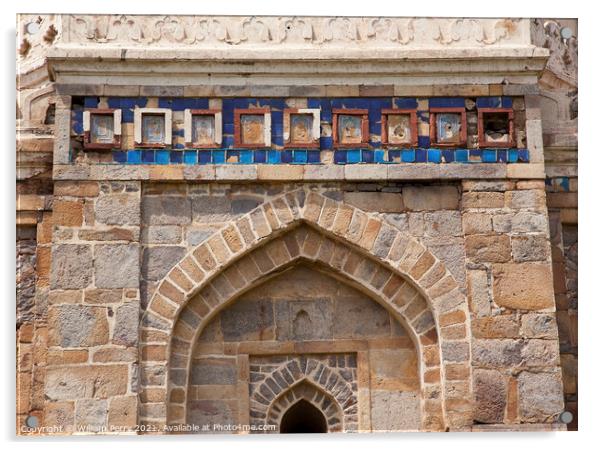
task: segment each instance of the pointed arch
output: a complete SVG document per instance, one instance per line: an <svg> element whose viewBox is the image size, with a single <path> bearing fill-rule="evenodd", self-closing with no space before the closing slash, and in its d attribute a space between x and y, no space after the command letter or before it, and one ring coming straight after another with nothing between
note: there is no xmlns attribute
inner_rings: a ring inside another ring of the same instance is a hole
<svg viewBox="0 0 602 450"><path fill-rule="evenodd" d="M459 428L472 421L471 399L452 397L455 389L446 389L447 384L464 383L470 391L470 378L467 299L445 265L417 240L385 222L378 214L371 214L311 190L300 189L282 195L264 203L235 221L225 226L188 253L161 281L141 319L140 359L142 388L154 370L166 374L151 386L154 391L163 390L164 402L151 401L144 395L141 399L141 415L145 420L181 423L185 420L186 390L190 358L193 344L203 328L213 316L233 299L293 262L302 258L326 266L385 306L402 323L409 327L419 355L422 392L422 420L424 429ZM445 328L450 326L464 333L445 333ZM154 413L163 404L164 416ZM148 351L152 347L161 347L162 351Z"/></svg>

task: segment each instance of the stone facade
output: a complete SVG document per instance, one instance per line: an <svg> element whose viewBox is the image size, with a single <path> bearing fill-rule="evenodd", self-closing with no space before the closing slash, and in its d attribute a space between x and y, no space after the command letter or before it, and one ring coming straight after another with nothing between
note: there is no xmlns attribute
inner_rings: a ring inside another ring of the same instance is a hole
<svg viewBox="0 0 602 450"><path fill-rule="evenodd" d="M563 429L559 416L566 409L577 411L577 264L576 179L548 161L548 146L572 139L568 123L563 135L550 137L551 119L538 86L559 71L555 52L552 25L526 19L427 19L171 17L170 25L151 16L30 16L19 18L17 281L17 433L35 432L23 424L31 416L60 433L275 433L299 404L316 411L328 432ZM282 116L310 111L320 138L306 148L287 147ZM416 116L414 140L397 147L385 139L385 115L408 112ZM196 148L189 140L193 114L209 114L221 123L215 146ZM361 115L364 145L339 146L334 115ZM483 147L482 111L509 118L508 142ZM245 148L241 115L249 114L261 107L266 145ZM458 114L466 142L439 146L434 129L444 115ZM145 142L144 114L158 114L168 110L160 143ZM110 143L94 147L94 114L111 116ZM299 54L316 68L309 76L294 61ZM442 51L451 58L442 77ZM116 50L124 61L110 60ZM75 70L85 61L89 72Z"/></svg>

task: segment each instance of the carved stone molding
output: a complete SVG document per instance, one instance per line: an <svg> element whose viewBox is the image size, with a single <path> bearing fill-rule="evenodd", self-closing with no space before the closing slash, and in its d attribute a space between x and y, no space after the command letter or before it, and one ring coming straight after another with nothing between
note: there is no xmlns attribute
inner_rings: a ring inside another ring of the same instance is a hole
<svg viewBox="0 0 602 450"><path fill-rule="evenodd" d="M131 47L140 46L266 46L283 45L293 47L334 46L370 46L374 45L390 47L408 46L415 47L449 46L454 47L480 47L494 45L529 45L529 24L527 19L471 19L405 18L381 17L377 18L337 17L287 17L171 16L129 15L67 15L64 21L64 44L105 44Z"/></svg>
<svg viewBox="0 0 602 450"><path fill-rule="evenodd" d="M570 86L577 87L578 57L578 41L576 35L565 40L561 35L562 26L558 21L552 20L534 19L532 25L531 31L533 43L538 46L549 49L550 55L545 69L550 72L562 81ZM553 86L553 81L547 83Z"/></svg>

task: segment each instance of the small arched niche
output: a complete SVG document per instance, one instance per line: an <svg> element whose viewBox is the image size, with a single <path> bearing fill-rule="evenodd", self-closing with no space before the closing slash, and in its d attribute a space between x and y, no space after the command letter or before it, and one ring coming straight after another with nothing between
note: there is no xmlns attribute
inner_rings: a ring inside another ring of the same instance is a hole
<svg viewBox="0 0 602 450"><path fill-rule="evenodd" d="M305 399L301 399L287 409L282 417L279 428L279 433L284 434L315 433L324 433L328 432L326 419L321 411Z"/></svg>

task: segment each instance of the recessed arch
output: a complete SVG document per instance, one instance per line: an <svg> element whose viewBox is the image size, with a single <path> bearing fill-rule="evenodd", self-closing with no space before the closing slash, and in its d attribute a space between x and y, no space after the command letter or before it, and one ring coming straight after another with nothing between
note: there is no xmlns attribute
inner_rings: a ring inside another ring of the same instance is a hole
<svg viewBox="0 0 602 450"><path fill-rule="evenodd" d="M166 422L181 423L185 417L185 389L189 357L195 337L212 316L230 300L296 259L302 258L325 265L341 276L356 280L364 291L381 300L382 304L413 327L421 365L423 429L459 428L471 421L471 403L469 399L447 399L445 385L448 379L470 385L469 342L468 338L440 339L441 329L451 325L467 329L468 311L466 298L445 266L418 241L385 222L376 214L370 214L316 192L300 189L270 200L217 232L186 255L159 284L141 320L141 371L144 379L145 371L161 368L170 374L158 389L165 389ZM148 360L144 350L146 345L162 345L165 351L165 360ZM160 402L146 402L150 407ZM408 301L408 292L414 296Z"/></svg>

